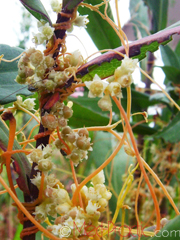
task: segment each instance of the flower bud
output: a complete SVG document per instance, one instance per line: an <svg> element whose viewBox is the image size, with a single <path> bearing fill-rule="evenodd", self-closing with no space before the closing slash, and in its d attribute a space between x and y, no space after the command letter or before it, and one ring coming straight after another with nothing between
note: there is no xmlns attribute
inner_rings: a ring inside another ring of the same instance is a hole
<svg viewBox="0 0 180 240"><path fill-rule="evenodd" d="M18 75L17 74L16 81L18 84L25 84L26 82L26 78L23 78Z"/></svg>
<svg viewBox="0 0 180 240"><path fill-rule="evenodd" d="M30 159L34 162L38 163L38 161L42 158L43 154L42 155L42 150L37 148L38 149L34 149L29 155Z"/></svg>
<svg viewBox="0 0 180 240"><path fill-rule="evenodd" d="M66 139L68 136L68 134L72 133L72 129L68 126L67 126L63 128L61 132L61 134L62 138L66 140Z"/></svg>
<svg viewBox="0 0 180 240"><path fill-rule="evenodd" d="M84 150L88 150L90 147L90 143L88 139L83 137L78 137L77 141L76 139L76 144L79 149Z"/></svg>
<svg viewBox="0 0 180 240"><path fill-rule="evenodd" d="M50 171L51 170L53 165L52 161L47 159L42 159L44 160L40 160L38 164L38 169L41 171Z"/></svg>
<svg viewBox="0 0 180 240"><path fill-rule="evenodd" d="M58 126L62 128L67 126L67 119L66 119L63 117L59 118L58 119Z"/></svg>
<svg viewBox="0 0 180 240"><path fill-rule="evenodd" d="M105 96L101 98L98 102L98 106L104 111L110 111L112 107L112 105L111 100L109 95L105 95Z"/></svg>
<svg viewBox="0 0 180 240"><path fill-rule="evenodd" d="M125 151L127 155L134 157L135 155L134 151L128 146L126 144L124 147L124 151Z"/></svg>
<svg viewBox="0 0 180 240"><path fill-rule="evenodd" d="M41 120L44 127L44 128L48 128L50 130L54 130L58 125L57 119L54 115L50 114L45 114L42 118Z"/></svg>
<svg viewBox="0 0 180 240"><path fill-rule="evenodd" d="M37 67L41 62L43 59L43 55L41 51L37 50L37 51L31 54L30 59L31 62L33 66Z"/></svg>
<svg viewBox="0 0 180 240"><path fill-rule="evenodd" d="M79 129L78 134L80 137L84 137L88 138L89 137L89 133L87 129L85 128L81 128L83 129Z"/></svg>
<svg viewBox="0 0 180 240"><path fill-rule="evenodd" d="M50 68L54 66L55 62L53 58L49 56L46 56L44 60L45 65L46 63L47 68Z"/></svg>
<svg viewBox="0 0 180 240"><path fill-rule="evenodd" d="M72 117L73 111L72 109L67 106L64 106L63 109L63 114L64 118L67 118L65 119Z"/></svg>

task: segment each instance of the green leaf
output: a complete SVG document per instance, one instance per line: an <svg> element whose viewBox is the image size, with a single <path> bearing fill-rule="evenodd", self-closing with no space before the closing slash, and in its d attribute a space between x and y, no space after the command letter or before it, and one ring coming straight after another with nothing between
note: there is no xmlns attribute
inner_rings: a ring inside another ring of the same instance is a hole
<svg viewBox="0 0 180 240"><path fill-rule="evenodd" d="M179 41L176 46L175 51L174 51L178 59L180 65L180 41Z"/></svg>
<svg viewBox="0 0 180 240"><path fill-rule="evenodd" d="M180 111L167 126L163 128L163 130L155 135L153 136L156 138L163 138L166 142L175 143L180 141Z"/></svg>
<svg viewBox="0 0 180 240"><path fill-rule="evenodd" d="M153 33L157 32L163 29L167 26L168 6L168 0L144 0L144 1L149 7L152 12L152 20L153 18L152 31Z"/></svg>
<svg viewBox="0 0 180 240"><path fill-rule="evenodd" d="M159 232L160 233L158 233L153 237L149 239L153 240L166 240L164 239L173 240L179 240L180 238L180 216L178 216L168 222Z"/></svg>
<svg viewBox="0 0 180 240"><path fill-rule="evenodd" d="M149 228L142 229L141 234L141 235L140 239L143 240L166 240L164 239L171 240L179 240L180 234L180 227L179 229L180 223L180 215L176 217L168 222L163 228L158 231L157 232L154 237L151 237L145 236L145 231L152 231L153 234L154 232L155 226L147 227ZM129 240L137 240L139 239L138 235L136 238L135 235L136 234L132 234L135 236L128 239Z"/></svg>
<svg viewBox="0 0 180 240"><path fill-rule="evenodd" d="M108 124L109 120L109 112L103 111L98 107L97 103L99 99L100 98L88 98L86 93L83 97L74 98L72 97L67 98L72 101L73 101L73 111L74 111L73 115L69 120L69 124L74 127L80 127L87 126L85 127L96 126L104 126ZM155 133L156 133L157 129L155 128L151 128L146 124L141 124L137 126L133 129L134 134L135 133L140 133L144 135L146 134L151 135ZM141 106L145 106L147 102L147 99L143 97L137 92L134 93L134 97L139 102L136 108L139 112L140 111L142 110ZM113 118L112 124L119 120L119 111L115 104L113 104L113 110L116 114ZM120 123L116 128L117 131L122 132L123 130L122 126ZM122 104L125 108L127 99L126 100L125 97L122 100ZM130 122L133 126L136 122ZM135 105L134 103L137 101L133 101L133 107Z"/></svg>
<svg viewBox="0 0 180 240"><path fill-rule="evenodd" d="M165 74L167 79L173 82L173 83L178 84L180 83L180 70L178 68L171 66L165 66L161 67L161 68Z"/></svg>
<svg viewBox="0 0 180 240"><path fill-rule="evenodd" d="M142 1L143 0L130 0L130 6L129 6L131 18L128 24L132 24L136 26L134 27L133 25L134 32L137 40L138 39L141 37L144 37L148 35L149 22L148 15L148 10L147 5L146 7Z"/></svg>
<svg viewBox="0 0 180 240"><path fill-rule="evenodd" d="M79 78L80 76L83 82L92 80L95 74L98 74L100 78L105 78L110 76L113 75L116 68L121 65L121 60L123 59L120 55L115 53L116 52L108 52L94 59L80 67L77 73ZM180 32L180 28L179 26L175 28L170 28L139 40L135 41L134 42L129 44L129 57L138 59L139 61L146 57L146 54L148 51L153 52L157 50L159 46L160 45L164 45L168 43L171 39L172 35ZM115 50L121 53L125 54L125 51L123 45Z"/></svg>
<svg viewBox="0 0 180 240"><path fill-rule="evenodd" d="M113 29L108 22L101 17L97 12L93 11L92 12L89 8L83 7L79 7L78 10L81 15L88 15L89 22L86 29L91 38L96 46L99 50L116 48L121 45L121 42L119 38ZM93 3L91 0L87 0L83 2L86 3L96 5L102 3L102 0L93 0ZM108 3L107 14L113 21L113 17L110 6ZM99 8L99 10L103 15L104 13L105 5L104 5Z"/></svg>
<svg viewBox="0 0 180 240"><path fill-rule="evenodd" d="M23 225L20 223L19 223L15 234L13 240L19 240L20 238L20 234L23 229Z"/></svg>
<svg viewBox="0 0 180 240"><path fill-rule="evenodd" d="M10 63L4 62L2 61L0 64L0 90L1 88L0 97L0 104L4 104L16 101L16 95L18 94L22 94L28 96L33 94L31 92L27 90L27 85L21 85L14 81L18 73L17 60ZM20 55L23 51L24 50L16 47L11 47L7 45L3 44L0 44L0 55L2 54L5 56L2 58L10 60Z"/></svg>
<svg viewBox="0 0 180 240"><path fill-rule="evenodd" d="M163 62L165 66L171 66L173 67L180 68L180 66L177 56L173 50L167 45L165 46L160 46L161 53Z"/></svg>
<svg viewBox="0 0 180 240"><path fill-rule="evenodd" d="M79 3L83 1L84 0L63 0L63 10L64 12L69 11L73 12L71 11L75 9L74 8L78 6Z"/></svg>
<svg viewBox="0 0 180 240"><path fill-rule="evenodd" d="M93 149L93 150L90 154L90 156L88 161L90 161L94 162L95 166L95 168L98 168L110 155L116 147L118 142L112 134L105 132L96 132L94 140ZM123 147L117 154L114 159L113 166L113 171L111 183L113 188L117 194L118 196L120 192L123 184L122 176L126 173L126 172L130 164L133 163L133 158L128 156L124 151ZM113 213L114 212L116 207L117 202L117 198L113 195L110 201L110 209ZM105 168L104 172L107 173L108 177L110 176L111 167L111 163ZM120 217L119 220L120 222Z"/></svg>
<svg viewBox="0 0 180 240"><path fill-rule="evenodd" d="M79 100L73 98L69 98L69 100L73 101L73 116L69 119L68 124L71 126L78 128L86 126L86 127L95 126L102 126L107 125L109 120L108 116L104 116L91 110L90 108L84 107L84 104L83 106L82 101L79 101L80 96L78 99Z"/></svg>
<svg viewBox="0 0 180 240"><path fill-rule="evenodd" d="M51 26L52 24L52 23L47 12L44 7L40 0L20 0L20 1L24 6L35 18L39 20L39 21L43 19L44 21L45 19L45 21L50 23Z"/></svg>
<svg viewBox="0 0 180 240"><path fill-rule="evenodd" d="M19 176L16 180L19 187L23 192L29 194L29 189L27 180L27 176L30 176L31 166L25 154L23 153L16 153L11 156L14 162L13 166L15 171L16 171ZM9 132L1 120L0 121L0 148L4 151L8 150L7 149L9 138ZM21 149L21 148L17 141L15 139L14 141L13 150L16 150Z"/></svg>

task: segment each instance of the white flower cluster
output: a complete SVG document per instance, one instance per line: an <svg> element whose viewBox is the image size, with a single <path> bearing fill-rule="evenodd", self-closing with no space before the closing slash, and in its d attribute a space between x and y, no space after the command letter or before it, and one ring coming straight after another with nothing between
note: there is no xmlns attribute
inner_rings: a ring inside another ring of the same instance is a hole
<svg viewBox="0 0 180 240"><path fill-rule="evenodd" d="M98 103L98 106L104 111L110 111L112 107L112 105L110 95L115 96L121 98L122 96L121 88L124 88L129 86L132 82L132 74L134 71L136 67L138 60L136 59L130 59L126 55L122 61L121 66L116 69L114 73L114 76L108 78L107 81L102 81L97 74L94 76L93 81L90 82L86 81L84 82L86 86L89 90L88 97L92 98L95 97L101 97L101 98ZM105 93L105 95L102 94Z"/></svg>
<svg viewBox="0 0 180 240"><path fill-rule="evenodd" d="M78 49L71 54L69 54L64 57L58 57L56 64L54 59L50 56L44 56L42 52L33 48L31 48L23 55L19 61L18 66L18 76L16 77L16 81L21 84L27 83L32 85L38 90L42 90L44 89L49 92L54 92L56 88L61 86L65 83L67 79L71 77L75 72L76 67L84 63L84 59ZM55 64L59 70L54 70Z"/></svg>
<svg viewBox="0 0 180 240"><path fill-rule="evenodd" d="M105 179L103 171L102 171L92 179L92 186L88 188L84 186L81 191L82 201L83 199L84 210L79 206L73 206L69 197L69 195L65 189L56 184L53 185L55 186L49 185L47 180L46 183L44 193L44 201L40 205L35 208L35 215L37 220L44 221L48 215L55 217L54 224L48 226L48 230L49 230L56 236L61 237L76 237L81 236L87 234L85 229L89 228L91 226L98 226L98 222L100 215L105 209L112 194L107 190L105 184L104 186ZM34 180L33 184L36 184L39 188L39 178L38 181ZM71 187L73 193L76 188L74 184ZM56 183L56 180L50 181Z"/></svg>
<svg viewBox="0 0 180 240"><path fill-rule="evenodd" d="M42 148L41 144L39 147L35 149L28 155L28 160L29 158L30 162L34 162L38 164L37 165L35 168L41 171L46 172L50 171L51 170L53 166L52 157L52 147L49 145L48 145L42 149Z"/></svg>
<svg viewBox="0 0 180 240"><path fill-rule="evenodd" d="M24 100L24 102L21 96L17 96L17 100L18 101L14 102L14 108L15 106L18 110L18 107L22 107L28 110L34 110L35 102L36 99L34 98L30 98Z"/></svg>
<svg viewBox="0 0 180 240"><path fill-rule="evenodd" d="M50 40L53 35L55 28L51 27L48 22L46 22L43 20L42 20L38 22L38 27L39 33L35 34L34 35L34 43L37 45L42 44L45 42L43 41Z"/></svg>
<svg viewBox="0 0 180 240"><path fill-rule="evenodd" d="M51 7L54 12L59 13L61 12L62 6L62 0L61 3L57 0L51 0Z"/></svg>

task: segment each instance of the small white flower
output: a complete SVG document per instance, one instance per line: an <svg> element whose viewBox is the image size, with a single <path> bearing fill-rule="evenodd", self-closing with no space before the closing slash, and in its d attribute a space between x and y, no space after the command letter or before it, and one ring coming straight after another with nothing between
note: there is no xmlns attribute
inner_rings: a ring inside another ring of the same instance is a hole
<svg viewBox="0 0 180 240"><path fill-rule="evenodd" d="M98 102L98 106L104 111L110 111L112 108L112 104L111 99L109 95L110 94L106 94L105 96L101 98Z"/></svg>
<svg viewBox="0 0 180 240"><path fill-rule="evenodd" d="M62 228L62 225L60 224L56 225L51 225L46 228L49 230L51 230L54 235L58 236L61 228Z"/></svg>
<svg viewBox="0 0 180 240"><path fill-rule="evenodd" d="M84 62L84 60L82 55L79 50L74 51L71 55L67 55L65 58L65 62L66 61L71 65L69 66L73 66L82 65Z"/></svg>
<svg viewBox="0 0 180 240"><path fill-rule="evenodd" d="M55 28L51 27L48 22L43 26L41 28L40 26L39 30L43 35L46 40L49 40L53 35Z"/></svg>
<svg viewBox="0 0 180 240"><path fill-rule="evenodd" d="M92 181L93 185L99 184L103 184L105 181L104 171L102 169L97 175L92 178Z"/></svg>
<svg viewBox="0 0 180 240"><path fill-rule="evenodd" d="M89 199L88 204L86 208L86 212L89 214L94 214L97 210L99 207L97 203L92 203L92 200L90 200Z"/></svg>
<svg viewBox="0 0 180 240"><path fill-rule="evenodd" d="M53 35L55 28L51 27L48 22L46 24L44 21L40 21L39 23L38 21L38 27L39 33L35 34L32 35L34 35L33 38L36 45L42 44L45 40L49 40Z"/></svg>
<svg viewBox="0 0 180 240"><path fill-rule="evenodd" d="M133 59L126 56L125 56L123 60L122 61L121 66L120 66L122 70L125 74L131 73L131 75L134 71L137 65L138 61L138 59Z"/></svg>
<svg viewBox="0 0 180 240"><path fill-rule="evenodd" d="M89 16L87 15L79 16L78 12L77 15L77 16L73 23L75 26L82 27L86 28L87 23L88 25L89 19L87 17Z"/></svg>
<svg viewBox="0 0 180 240"><path fill-rule="evenodd" d="M20 107L23 103L23 101L21 100L23 100L21 96L17 96L17 101L16 101L18 105L19 103Z"/></svg>
<svg viewBox="0 0 180 240"><path fill-rule="evenodd" d="M128 58L126 55L122 61L121 66L116 69L114 73L114 77L116 82L117 82L122 86L120 87L125 87L129 86L132 82L132 77L131 75L134 71L137 65L138 61L139 60L135 59Z"/></svg>
<svg viewBox="0 0 180 240"><path fill-rule="evenodd" d="M105 89L108 84L106 82L102 81L100 77L96 74L93 79L93 81L86 81L84 82L86 86L89 90L88 97L92 98L99 97L103 97L103 93Z"/></svg>
<svg viewBox="0 0 180 240"><path fill-rule="evenodd" d="M62 1L61 3L57 0L51 0L51 7L53 11L57 13L61 12L62 6Z"/></svg>
<svg viewBox="0 0 180 240"><path fill-rule="evenodd" d="M40 33L35 34L34 32L33 35L33 42L37 45L43 44L45 40L44 36Z"/></svg>
<svg viewBox="0 0 180 240"><path fill-rule="evenodd" d="M109 92L111 96L116 96L120 98L122 98L121 85L117 82L112 82L106 87L105 92L107 90Z"/></svg>
<svg viewBox="0 0 180 240"><path fill-rule="evenodd" d="M30 98L26 99L23 103L25 109L26 108L28 110L34 110L34 107L36 103L35 102L36 99L34 98Z"/></svg>
<svg viewBox="0 0 180 240"><path fill-rule="evenodd" d="M122 88L128 87L133 81L132 75L130 74L125 75L121 76L118 80L118 82Z"/></svg>

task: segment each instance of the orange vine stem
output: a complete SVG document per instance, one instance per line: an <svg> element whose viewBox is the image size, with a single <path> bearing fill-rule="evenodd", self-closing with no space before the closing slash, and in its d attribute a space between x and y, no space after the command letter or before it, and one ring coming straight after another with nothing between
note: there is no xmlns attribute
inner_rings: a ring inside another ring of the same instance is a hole
<svg viewBox="0 0 180 240"><path fill-rule="evenodd" d="M72 172L74 182L76 186L77 189L78 187L78 183L75 171L73 162L70 158L70 164ZM84 208L83 203L80 191L79 193L79 200L80 206L83 210Z"/></svg>
<svg viewBox="0 0 180 240"><path fill-rule="evenodd" d="M12 155L18 153L23 153L28 154L32 152L29 150L18 149L18 150L7 151L2 154L2 156L8 156L10 153Z"/></svg>
<svg viewBox="0 0 180 240"><path fill-rule="evenodd" d="M32 134L32 132L33 132L35 128L39 126L39 124L38 124L34 126L30 132L29 135L27 139L27 141L31 139L30 138ZM28 143L28 141L23 147L24 150L27 145Z"/></svg>
<svg viewBox="0 0 180 240"><path fill-rule="evenodd" d="M7 155L3 157L5 157L6 168L9 184L11 189L16 196L16 193L13 182L11 174L11 170L10 166L11 162L11 152L13 149L14 142L16 129L16 121L13 115L10 111L7 111L6 113L5 111L2 117L4 121L9 120L9 140L7 149L6 154L7 152Z"/></svg>
<svg viewBox="0 0 180 240"><path fill-rule="evenodd" d="M6 189L1 191L0 190L0 195L1 195L8 192L7 191ZM14 187L15 189L19 187L18 186L17 183Z"/></svg>
<svg viewBox="0 0 180 240"><path fill-rule="evenodd" d="M160 228L160 211L157 199L153 188L150 182L143 165L138 149L136 145L136 144L132 130L129 122L125 112L123 108L119 102L116 97L112 96L114 97L112 97L120 111L124 119L130 136L131 140L135 153L136 156L140 167L146 182L148 186L152 196L155 207L156 213L157 222L156 225L156 230L159 230Z"/></svg>

